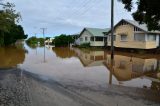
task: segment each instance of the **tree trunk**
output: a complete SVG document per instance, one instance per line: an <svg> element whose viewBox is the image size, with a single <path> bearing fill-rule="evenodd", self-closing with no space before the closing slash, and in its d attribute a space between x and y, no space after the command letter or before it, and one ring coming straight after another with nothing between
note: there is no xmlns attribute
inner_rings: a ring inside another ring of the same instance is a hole
<svg viewBox="0 0 160 106"><path fill-rule="evenodd" d="M0 46L4 46L4 32L2 31L0 31Z"/></svg>

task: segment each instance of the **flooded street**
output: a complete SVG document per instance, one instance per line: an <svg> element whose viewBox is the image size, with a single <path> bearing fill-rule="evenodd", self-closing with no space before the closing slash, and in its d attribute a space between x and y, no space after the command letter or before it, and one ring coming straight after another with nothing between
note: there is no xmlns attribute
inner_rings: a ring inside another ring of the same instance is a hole
<svg viewBox="0 0 160 106"><path fill-rule="evenodd" d="M31 106L43 106L47 104L47 106L68 106L72 105L77 106L131 106L145 106L149 105L154 106L158 106L160 103L160 56L156 55L148 54L145 55L129 53L120 52L116 52L115 56L113 61L111 61L109 52L101 49L95 49L91 50L87 49L71 48L62 48L50 47L46 46L45 51L43 47L30 47L26 45L23 47L12 47L0 48L0 90L0 106ZM13 96L7 98L6 94L11 95ZM18 91L21 96L16 96ZM11 100L11 102L5 103Z"/></svg>

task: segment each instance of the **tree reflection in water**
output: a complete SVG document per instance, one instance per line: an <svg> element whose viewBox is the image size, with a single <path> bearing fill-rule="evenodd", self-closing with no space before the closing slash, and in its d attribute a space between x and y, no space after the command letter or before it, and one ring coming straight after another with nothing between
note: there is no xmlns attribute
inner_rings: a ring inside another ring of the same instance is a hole
<svg viewBox="0 0 160 106"><path fill-rule="evenodd" d="M0 64L0 68L10 68L15 67L19 64L22 64L24 62L26 50L22 47L20 46L18 47L14 46L11 46L7 47L0 47L0 60L1 58Z"/></svg>
<svg viewBox="0 0 160 106"><path fill-rule="evenodd" d="M70 58L76 56L76 54L74 50L66 47L57 47L59 48L53 47L52 49L54 53L55 53L57 57L64 58Z"/></svg>

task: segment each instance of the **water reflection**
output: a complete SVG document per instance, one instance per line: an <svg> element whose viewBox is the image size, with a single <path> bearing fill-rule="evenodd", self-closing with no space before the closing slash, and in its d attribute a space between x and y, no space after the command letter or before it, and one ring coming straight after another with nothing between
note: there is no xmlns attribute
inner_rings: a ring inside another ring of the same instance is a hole
<svg viewBox="0 0 160 106"><path fill-rule="evenodd" d="M27 44L28 47L32 49L37 49L38 47L38 45L36 44Z"/></svg>
<svg viewBox="0 0 160 106"><path fill-rule="evenodd" d="M57 57L64 58L70 58L75 56L76 58L76 54L74 50L70 48L65 47L61 47L57 48L53 47L52 49L54 53L55 53Z"/></svg>
<svg viewBox="0 0 160 106"><path fill-rule="evenodd" d="M74 48L75 53L76 51L77 56L80 60L84 67L99 66L103 65L103 63L106 59L106 56L104 51L102 50L96 50L98 51L92 50L82 49Z"/></svg>
<svg viewBox="0 0 160 106"><path fill-rule="evenodd" d="M111 60L109 52L102 50L93 50L74 48L53 48L52 50L56 53L57 57L64 58L76 57L80 60L84 67L103 66L105 66L115 77L118 81L127 81L140 77L144 76L147 77L151 77L157 79L158 79L158 76L160 68L160 60L159 60L155 58L151 58L151 57L146 59L144 58L134 57L130 54L128 53L127 57L125 53L125 55L117 55L119 54L114 55L114 59L112 62Z"/></svg>
<svg viewBox="0 0 160 106"><path fill-rule="evenodd" d="M106 65L109 70L113 70L112 72L117 79L117 80L121 81L125 81L130 80L134 78L135 78L146 75L150 75L150 73L156 73L158 69L157 69L159 65L158 64L158 60L153 58L154 59L144 59L133 57L129 57L120 55L116 55L113 57L115 57L113 61L113 67L111 64L110 55L107 55L107 60L104 64Z"/></svg>
<svg viewBox="0 0 160 106"><path fill-rule="evenodd" d="M125 53L119 53L117 52L115 56L113 61L111 61L110 54L108 51L102 50L94 50L74 48L66 48L46 47L46 58L47 62L43 63L42 62L44 55L44 48L39 47L36 49L31 49L26 47L29 51L25 60L25 50L21 48L11 47L6 48L0 48L0 57L1 59L0 64L0 68L17 66L17 64L23 64L19 66L22 67L21 68L37 74L41 74L57 80L69 85L87 86L96 87L101 87L105 88L108 84L125 86L145 88L150 88L154 90L160 90L160 62L158 58L150 56L136 56L135 54Z"/></svg>
<svg viewBox="0 0 160 106"><path fill-rule="evenodd" d="M18 63L19 64L22 64L24 62L25 56L25 52L26 52L23 47L9 46L11 47L0 47L0 60L1 58L0 63L0 68L9 68L16 67Z"/></svg>
<svg viewBox="0 0 160 106"><path fill-rule="evenodd" d="M109 52L101 50L95 51L97 50L86 50L74 48L74 50L84 67L97 66L102 66L104 65L107 69L108 72L109 70L109 79L108 83L111 84L112 84L113 76L116 78L120 85L123 85L124 82L130 82L131 84L133 83L129 81L131 81L134 79L140 78L140 79L136 80L141 82L141 79L146 79L150 80L152 82L151 85L151 89L153 89L160 90L160 71L159 73L160 67L160 60L159 60L154 57L153 59L152 57L148 58L141 58L134 56L134 57L130 54L129 53L124 55L120 54L118 54L114 55L114 60L111 60L111 56ZM143 85L144 88L146 88L146 85Z"/></svg>

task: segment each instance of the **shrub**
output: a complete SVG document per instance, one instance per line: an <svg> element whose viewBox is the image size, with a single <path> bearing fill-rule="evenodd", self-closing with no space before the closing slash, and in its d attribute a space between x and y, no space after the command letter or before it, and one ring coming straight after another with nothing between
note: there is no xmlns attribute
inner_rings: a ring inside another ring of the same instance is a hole
<svg viewBox="0 0 160 106"><path fill-rule="evenodd" d="M66 34L62 34L59 36L55 37L54 42L52 43L54 43L56 47L68 46L69 44L74 42L74 39L70 36L64 35Z"/></svg>
<svg viewBox="0 0 160 106"><path fill-rule="evenodd" d="M86 48L90 47L90 43L84 43L79 46L81 48Z"/></svg>

